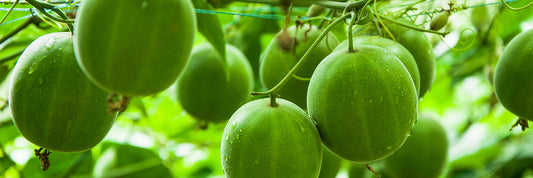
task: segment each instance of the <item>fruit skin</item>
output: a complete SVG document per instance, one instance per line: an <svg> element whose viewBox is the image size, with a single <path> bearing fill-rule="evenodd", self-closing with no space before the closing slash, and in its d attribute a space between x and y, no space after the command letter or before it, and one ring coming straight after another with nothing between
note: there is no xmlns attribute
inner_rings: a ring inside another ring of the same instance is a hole
<svg viewBox="0 0 533 178"><path fill-rule="evenodd" d="M134 0L85 0L81 5L77 15L74 34L74 46L79 65L87 76L100 87L112 92L128 96L146 96L163 91L176 81L184 66L192 49L196 27L196 19L193 7L189 0L162 0L156 1Z"/></svg>
<svg viewBox="0 0 533 178"><path fill-rule="evenodd" d="M289 42L291 49L285 49L280 46L280 39L283 33L279 32L270 43L262 55L260 67L260 79L264 86L269 89L273 88L278 82L282 80L285 76L304 54L321 33L321 31L314 26L305 25L301 28L296 29L296 26L292 26L287 29L291 39L294 39L296 30L298 32L296 36L297 41L296 46L292 45L294 41ZM307 60L303 65L296 73L297 76L301 78L310 78L317 65L328 55L329 55L338 44L336 37L330 33L319 44L312 52ZM281 97L295 103L302 108L306 108L306 95L309 82L293 77L286 84L278 93Z"/></svg>
<svg viewBox="0 0 533 178"><path fill-rule="evenodd" d="M401 178L436 178L441 174L447 162L447 155L449 146L445 130L439 122L431 118L423 117L420 116L413 128L413 131L411 135L405 142L401 148L385 159L385 164L390 173L396 177Z"/></svg>
<svg viewBox="0 0 533 178"><path fill-rule="evenodd" d="M322 146L323 150L322 161L322 163L320 171L319 178L335 178L339 171L341 166L341 162L342 160L330 151L324 146Z"/></svg>
<svg viewBox="0 0 533 178"><path fill-rule="evenodd" d="M355 52L350 53L339 51L334 52L321 62L315 71L311 79L307 96L308 106L308 111L311 117L316 120L324 145L338 156L351 161L360 162L369 162L386 157L401 146L411 129L416 118L417 102L417 96L415 87L409 73L397 57L390 52L382 48L373 46L357 46Z"/></svg>
<svg viewBox="0 0 533 178"><path fill-rule="evenodd" d="M400 44L389 39L377 36L370 36L364 35L362 36L352 37L354 46L357 45L371 45L383 48L393 53L397 57L399 58L402 63L406 68L410 74L411 77L417 90L418 95L420 91L420 75L416 61L410 52L404 47ZM340 50L347 52L349 43L347 39L338 45L335 49L335 51Z"/></svg>
<svg viewBox="0 0 533 178"><path fill-rule="evenodd" d="M436 64L435 55L431 44L429 40L423 32L418 31L410 29L395 24L393 25L389 25L389 30L391 30L397 41L410 51L417 63L418 68L420 73L420 91L419 98L422 98L425 94L430 88L434 81L436 73ZM414 24L409 21L408 24Z"/></svg>
<svg viewBox="0 0 533 178"><path fill-rule="evenodd" d="M414 30L392 23L385 23L388 29L395 38L397 42L406 48L412 54L416 61L420 75L420 87L419 98L422 98L425 94L431 87L434 81L436 73L436 64L435 55L431 44L429 40L425 35L424 32ZM372 26L366 25L358 28L354 30L353 34L375 35L379 35L378 31ZM399 21L411 25L415 25L414 23L408 20L404 19L396 19ZM383 36L387 38L391 38L388 34Z"/></svg>
<svg viewBox="0 0 533 178"><path fill-rule="evenodd" d="M108 93L99 88L86 78L80 69L76 61L72 45L72 36L68 33L51 33L40 37L29 45L19 59L13 71L9 93L9 103L14 123L23 136L29 141L40 147L61 152L75 152L87 150L99 143L110 130L117 114L108 114L106 100Z"/></svg>
<svg viewBox="0 0 533 178"><path fill-rule="evenodd" d="M305 178L318 176L321 164L322 151L319 133L309 116L300 108L295 104L280 98L276 99L278 106L274 107L269 106L270 100L267 98L252 101L244 105L235 112L226 126L222 137L221 154L222 164L226 177L300 177Z"/></svg>
<svg viewBox="0 0 533 178"><path fill-rule="evenodd" d="M213 47L209 43L205 43L198 46L194 49L190 59L183 72L178 79L177 84L177 97L183 109L196 118L200 120L215 122L227 120L232 114L236 110L250 99L250 93L252 92L254 85L253 71L248 61L242 52L236 48L230 45L226 45L226 64Z"/></svg>
<svg viewBox="0 0 533 178"><path fill-rule="evenodd" d="M531 72L533 69L533 64L530 59L533 54L533 29L520 34L510 41L506 48L504 49L496 66L494 76L494 89L497 97L500 102L507 110L523 119L533 121L533 75Z"/></svg>
<svg viewBox="0 0 533 178"><path fill-rule="evenodd" d="M450 11L445 11L438 13L433 19L430 24L430 29L433 30L439 30L441 29L448 24L448 20L451 14Z"/></svg>

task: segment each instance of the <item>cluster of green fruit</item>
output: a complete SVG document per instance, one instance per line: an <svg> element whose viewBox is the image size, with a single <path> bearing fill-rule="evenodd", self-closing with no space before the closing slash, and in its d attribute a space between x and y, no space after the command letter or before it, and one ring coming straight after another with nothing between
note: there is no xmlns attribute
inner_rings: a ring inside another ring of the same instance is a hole
<svg viewBox="0 0 533 178"><path fill-rule="evenodd" d="M330 151L337 157L356 162L369 162L385 158L400 148L410 133L417 118L417 101L430 89L435 73L434 55L431 46L423 33L392 24L387 26L399 43L389 39L373 35L377 30L365 30L366 36L353 37L354 49L348 49L348 41L340 43L333 34L329 34L308 54L309 58L303 66L279 92L280 99L261 99L249 102L249 95L253 88L253 72L247 59L238 49L230 45L226 45L226 56L222 57L210 44L201 44L192 49L194 36L196 32L196 18L190 0L147 1L137 0L118 0L111 2L100 0L85 0L78 11L73 36L68 33L54 33L40 37L27 48L15 67L11 81L10 94L10 106L14 122L24 137L34 144L54 151L71 152L87 150L99 143L111 128L117 113L108 111L108 92L130 97L145 96L161 92L177 81L177 97L184 110L199 120L214 122L223 122L229 119L222 138L221 155L223 168L228 177L318 177L324 157ZM284 77L319 37L322 31L316 27L304 25L291 27L279 33L263 53L260 69L260 79L265 87L272 88ZM431 155L445 161L445 150ZM440 166L435 172L440 173L443 161L439 161ZM370 27L362 26L358 29L365 29Z"/></svg>
<svg viewBox="0 0 533 178"><path fill-rule="evenodd" d="M418 99L424 95L431 86L435 73L434 54L427 38L423 33L389 23L388 28L399 42L377 36L369 36L374 30L366 30L368 35L353 37L354 50L348 50L348 40L339 44L334 34L329 34L308 54L309 58L278 93L281 97L275 100L261 99L247 103L234 113L226 126L222 140L221 157L225 174L229 177L277 177L281 176L298 177L317 177L323 171L328 171L331 164L338 165L340 158L355 162L371 162L385 158L400 148L411 132L417 117L417 109ZM265 87L272 88L287 74L318 38L322 31L313 26L304 25L291 27L277 34L263 53L260 68L260 79ZM398 177L405 175L401 166L415 154L417 149L425 149L427 153L416 158L423 160L432 160L432 164L412 170L424 176L436 177L441 173L446 162L448 145L445 130L435 121L427 121L431 124L420 124L420 136L410 138L416 143L405 144L407 149L390 160L391 170L398 170ZM367 28L361 25L356 31ZM427 138L435 138L431 144Z"/></svg>
<svg viewBox="0 0 533 178"><path fill-rule="evenodd" d="M79 8L73 33L54 33L42 36L29 45L17 62L12 75L9 96L9 103L14 123L25 138L36 145L50 150L64 152L76 152L90 149L100 142L109 131L117 115L115 111L108 111L109 92L129 97L150 95L163 91L175 82L187 61L193 46L193 42L196 31L196 20L193 6L190 1L176 0L153 1L133 0L117 0L112 2L103 0L85 0Z"/></svg>

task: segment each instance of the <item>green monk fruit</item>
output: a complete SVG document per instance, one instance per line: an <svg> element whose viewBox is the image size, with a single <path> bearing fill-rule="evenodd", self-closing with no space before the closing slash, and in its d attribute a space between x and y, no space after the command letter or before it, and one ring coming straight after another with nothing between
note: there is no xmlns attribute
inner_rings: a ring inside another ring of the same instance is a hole
<svg viewBox="0 0 533 178"><path fill-rule="evenodd" d="M29 45L20 57L14 69L11 79L9 94L9 104L13 120L17 128L27 140L36 145L50 150L64 152L76 152L90 149L100 142L107 134L113 125L116 115L107 113L107 99L108 93L93 84L83 73L77 64L73 49L72 35L68 33L52 33L40 37Z"/></svg>
<svg viewBox="0 0 533 178"><path fill-rule="evenodd" d="M248 61L242 52L236 48L230 45L226 45L226 60L225 62L212 46L207 42L196 47L193 51L190 59L183 72L178 79L177 84L177 97L183 109L196 118L200 120L215 122L223 121L229 119L233 112L248 101L253 88L253 71Z"/></svg>
<svg viewBox="0 0 533 178"><path fill-rule="evenodd" d="M385 49L374 46L362 45L356 47L355 52L336 51L321 62L311 77L307 98L309 115L317 121L317 126L324 144L327 148L340 157L355 162L369 162L381 159L389 155L400 147L407 137L416 119L417 103L418 99L415 86L409 73L405 67L395 55Z"/></svg>
<svg viewBox="0 0 533 178"><path fill-rule="evenodd" d="M164 90L174 83L185 65L191 51L196 31L196 19L194 10L189 0L159 0L155 1L137 0L84 0L81 4L78 12L74 30L74 46L79 65L87 76L100 87L115 93L128 96L145 96L155 94Z"/></svg>
<svg viewBox="0 0 533 178"><path fill-rule="evenodd" d="M249 177L260 178L265 177L289 177L300 178L318 177L322 159L322 148L319 134L313 122L305 112L295 104L280 98L276 99L276 105L271 104L269 98L252 101L244 105L233 114L225 128L222 139L221 150L221 155L222 165L226 177L248 178Z"/></svg>

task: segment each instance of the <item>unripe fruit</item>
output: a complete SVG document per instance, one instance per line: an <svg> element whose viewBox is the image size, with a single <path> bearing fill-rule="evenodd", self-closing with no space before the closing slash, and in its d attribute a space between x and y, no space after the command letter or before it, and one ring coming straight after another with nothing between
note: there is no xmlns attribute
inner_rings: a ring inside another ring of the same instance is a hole
<svg viewBox="0 0 533 178"><path fill-rule="evenodd" d="M369 36L363 35L365 36L359 36L352 38L354 46L363 45L370 45L380 47L389 51L393 53L397 57L399 58L402 63L406 68L409 72L412 79L417 90L417 95L420 90L420 74L417 65L416 61L409 51L404 47L400 44L389 39L377 36ZM345 40L335 48L335 51L340 50L347 53L349 40Z"/></svg>
<svg viewBox="0 0 533 178"><path fill-rule="evenodd" d="M311 77L308 93L308 111L311 117L317 121L317 125L323 142L332 152L345 159L358 162L368 162L384 158L399 148L406 138L411 129L416 118L417 102L417 96L415 87L408 71L394 54L382 48L373 46L358 46L355 52L350 53L339 51L334 52L321 62Z"/></svg>
<svg viewBox="0 0 533 178"><path fill-rule="evenodd" d="M520 34L510 41L506 48L504 50L496 66L494 77L494 89L497 97L501 104L508 110L521 118L533 121L533 64L531 61L531 56L533 56L533 29Z"/></svg>
<svg viewBox="0 0 533 178"><path fill-rule="evenodd" d="M29 45L19 59L13 70L9 94L9 103L14 123L23 136L29 141L40 147L61 152L76 152L90 149L100 142L108 133L115 119L116 114L108 114L106 101L108 93L99 88L86 78L76 62L73 49L72 36L68 33L52 33L40 37Z"/></svg>
<svg viewBox="0 0 533 178"><path fill-rule="evenodd" d="M269 98L252 101L244 105L235 112L226 126L222 137L221 154L222 164L226 177L248 178L249 177L259 178L264 177L290 177L300 178L318 177L320 168L322 152L320 137L316 128L309 116L300 108L296 105L283 99L277 99L277 106L271 107Z"/></svg>
<svg viewBox="0 0 533 178"><path fill-rule="evenodd" d="M156 1L136 0L84 0L79 8L75 25L74 38L74 46L79 65L87 76L100 87L115 93L128 96L145 96L155 94L164 90L174 83L185 65L191 51L196 31L196 21L195 13L190 0L160 0Z"/></svg>
<svg viewBox="0 0 533 178"><path fill-rule="evenodd" d="M412 134L407 139L401 148L385 159L385 163L387 168L391 174L398 178L436 178L441 174L446 164L448 148L448 142L446 132L439 122L431 118L419 117L419 118L413 128Z"/></svg>
<svg viewBox="0 0 533 178"><path fill-rule="evenodd" d="M439 30L441 29L448 24L449 15L450 17L451 13L448 11L444 11L439 13L438 13L432 20L430 24L430 29L433 30Z"/></svg>
<svg viewBox="0 0 533 178"><path fill-rule="evenodd" d="M178 79L177 84L177 97L183 109L196 118L200 120L215 122L219 122L229 119L233 112L250 99L250 94L253 88L253 72L249 63L245 56L236 48L230 45L226 45L226 61L224 61L214 48L209 43L205 43L198 46L194 49L190 59L183 72Z"/></svg>

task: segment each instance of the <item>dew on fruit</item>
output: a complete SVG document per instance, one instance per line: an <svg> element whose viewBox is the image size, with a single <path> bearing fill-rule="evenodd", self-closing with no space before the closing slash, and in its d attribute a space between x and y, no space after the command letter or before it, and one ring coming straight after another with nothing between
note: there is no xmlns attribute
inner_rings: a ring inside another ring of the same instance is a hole
<svg viewBox="0 0 533 178"><path fill-rule="evenodd" d="M236 126L237 122L236 124L236 121L234 121L231 126L232 131Z"/></svg>
<svg viewBox="0 0 533 178"><path fill-rule="evenodd" d="M146 10L147 6L148 6L148 2L144 1L145 2L142 2L141 8L142 10Z"/></svg>
<svg viewBox="0 0 533 178"><path fill-rule="evenodd" d="M226 136L226 141L230 140L229 139L229 136Z"/></svg>
<svg viewBox="0 0 533 178"><path fill-rule="evenodd" d="M392 149L392 146L388 146L387 148L388 150Z"/></svg>
<svg viewBox="0 0 533 178"><path fill-rule="evenodd" d="M370 98L369 103L373 103L373 100L371 99Z"/></svg>
<svg viewBox="0 0 533 178"><path fill-rule="evenodd" d="M44 79L43 78L39 78L38 81L39 84L43 84L44 83Z"/></svg>
<svg viewBox="0 0 533 178"><path fill-rule="evenodd" d="M225 156L224 161L226 161L227 163L228 159L227 156Z"/></svg>
<svg viewBox="0 0 533 178"><path fill-rule="evenodd" d="M254 162L254 165L258 165L259 163L258 159L257 161L256 159Z"/></svg>
<svg viewBox="0 0 533 178"><path fill-rule="evenodd" d="M305 133L305 129L300 123L299 125L300 131L303 133Z"/></svg>
<svg viewBox="0 0 533 178"><path fill-rule="evenodd" d="M46 49L50 49L54 47L56 40L52 38L50 39L45 43L45 47Z"/></svg>

